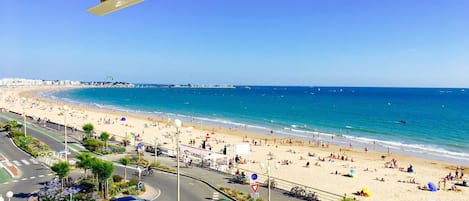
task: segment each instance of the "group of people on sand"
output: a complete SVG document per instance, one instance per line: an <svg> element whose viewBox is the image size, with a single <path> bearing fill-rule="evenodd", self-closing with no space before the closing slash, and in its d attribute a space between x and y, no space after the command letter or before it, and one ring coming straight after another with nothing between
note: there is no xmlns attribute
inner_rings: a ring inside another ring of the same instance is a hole
<svg viewBox="0 0 469 201"><path fill-rule="evenodd" d="M392 160L385 163L385 167L388 168L398 168L398 164L396 159L393 158Z"/></svg>
<svg viewBox="0 0 469 201"><path fill-rule="evenodd" d="M349 161L354 162L354 159L352 158L350 158L344 154L341 155L339 154L336 155L335 153L331 153L330 156L331 159L335 159L344 161L348 161L351 160ZM324 161L323 159L322 161Z"/></svg>
<svg viewBox="0 0 469 201"><path fill-rule="evenodd" d="M398 180L398 182L405 183L415 184L419 184L418 181L417 183L415 178L411 178L408 180Z"/></svg>
<svg viewBox="0 0 469 201"><path fill-rule="evenodd" d="M452 172L449 172L449 174L445 176L445 179L450 181L461 180L463 179L464 173L458 168L457 168L454 175L452 175ZM462 172L459 172L460 171Z"/></svg>

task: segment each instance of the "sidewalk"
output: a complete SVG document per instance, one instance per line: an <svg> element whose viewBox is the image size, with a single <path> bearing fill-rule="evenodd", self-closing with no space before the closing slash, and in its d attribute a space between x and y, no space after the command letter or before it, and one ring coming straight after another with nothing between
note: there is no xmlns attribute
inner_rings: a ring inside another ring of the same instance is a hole
<svg viewBox="0 0 469 201"><path fill-rule="evenodd" d="M145 190L146 190L143 194L139 195L139 197L145 199L149 200L153 200L161 194L160 189L157 189L152 186L147 184L148 183L143 182L145 186Z"/></svg>
<svg viewBox="0 0 469 201"><path fill-rule="evenodd" d="M230 183L228 182L232 175L222 173L217 171L199 167L193 166L189 168L184 167L183 163L180 163L180 173L181 175L200 180L216 188L221 187L226 187L239 190L247 194L252 193L251 185L243 184ZM286 195L282 191L276 190L271 190L271 201L287 201L291 200L294 201L303 200L297 198ZM166 166L172 167L176 170L176 162L175 158L166 157L164 156L158 156L158 161L162 164ZM114 154L103 156L108 160L115 161L125 156L125 154ZM259 195L262 199L267 200L268 194L268 190L264 187L260 187L258 191ZM146 152L144 158L149 161L153 161L154 157L150 153ZM148 193L148 197L144 197L144 198L149 200L150 194L156 195L154 191L148 192L148 185L147 190L141 197L143 198L143 196Z"/></svg>

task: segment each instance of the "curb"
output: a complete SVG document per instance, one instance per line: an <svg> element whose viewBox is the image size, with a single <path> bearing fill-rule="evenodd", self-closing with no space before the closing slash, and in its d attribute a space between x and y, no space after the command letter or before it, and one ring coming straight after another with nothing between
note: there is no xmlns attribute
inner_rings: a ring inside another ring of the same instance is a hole
<svg viewBox="0 0 469 201"><path fill-rule="evenodd" d="M202 179L194 176L183 174L179 174L182 176L196 180L207 185L227 198L233 201L237 201L237 200L223 191L218 189L217 187ZM157 169L157 171L163 172L176 175L176 173L160 169Z"/></svg>
<svg viewBox="0 0 469 201"><path fill-rule="evenodd" d="M145 185L146 191L141 195L139 196L142 198L150 200L154 200L158 198L161 194L161 190L152 186L145 182L142 183ZM153 195L149 197L145 196L150 189L153 191L155 191L154 195Z"/></svg>
<svg viewBox="0 0 469 201"><path fill-rule="evenodd" d="M14 175L10 170L11 169L7 168L11 166L5 166L2 164L0 164L0 168L4 168L11 177L14 178L18 177L18 175ZM0 156L5 160L0 161L0 162L5 161L9 161L4 155L0 153ZM19 172L18 168L16 166L12 165L14 168L18 170L18 172Z"/></svg>
<svg viewBox="0 0 469 201"><path fill-rule="evenodd" d="M223 191L218 189L217 187L206 181L200 178L193 176L185 174L180 174L180 176L183 176L188 178L193 179L205 184L230 200L234 201L238 201L237 200ZM177 173L165 170L158 168L156 168L156 171L162 172L170 174L176 175ZM123 167L125 166L111 160L107 158L102 158L102 159L113 162L115 165ZM136 168L131 166L127 166L128 169L135 169L136 171Z"/></svg>

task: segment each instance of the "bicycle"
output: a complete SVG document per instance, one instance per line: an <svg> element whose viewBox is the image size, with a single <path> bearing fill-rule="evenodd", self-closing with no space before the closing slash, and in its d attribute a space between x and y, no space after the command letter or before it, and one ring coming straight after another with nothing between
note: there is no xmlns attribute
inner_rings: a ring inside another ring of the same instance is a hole
<svg viewBox="0 0 469 201"><path fill-rule="evenodd" d="M146 169L142 171L142 176L152 176L154 172L154 170L152 169L148 169L150 170Z"/></svg>
<svg viewBox="0 0 469 201"><path fill-rule="evenodd" d="M306 190L304 188L297 186L296 186L292 188L289 193L292 196L301 198L299 197L305 197L306 195Z"/></svg>
<svg viewBox="0 0 469 201"><path fill-rule="evenodd" d="M275 179L270 179L270 187L272 188L276 188L277 186L277 181L276 183ZM268 187L268 180L265 180L264 185L266 187Z"/></svg>
<svg viewBox="0 0 469 201"><path fill-rule="evenodd" d="M308 191L308 192L305 197L305 200L310 201L318 201L319 199L318 200L318 196L315 192L311 191Z"/></svg>

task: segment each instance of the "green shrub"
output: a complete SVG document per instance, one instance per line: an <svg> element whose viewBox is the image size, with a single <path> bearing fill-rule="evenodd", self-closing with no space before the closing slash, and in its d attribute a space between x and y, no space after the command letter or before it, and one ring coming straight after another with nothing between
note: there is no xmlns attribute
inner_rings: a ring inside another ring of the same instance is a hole
<svg viewBox="0 0 469 201"><path fill-rule="evenodd" d="M101 147L102 147L104 143L100 140L93 138L87 138L84 140L84 144L87 149L93 152L97 151Z"/></svg>
<svg viewBox="0 0 469 201"><path fill-rule="evenodd" d="M15 137L17 138L19 143L18 146L24 148L26 148L26 146L31 144L32 143L34 139L33 137L29 135L25 136L24 135L22 136Z"/></svg>
<svg viewBox="0 0 469 201"><path fill-rule="evenodd" d="M139 182L139 180L135 178L133 178L128 181L128 186L137 186Z"/></svg>
<svg viewBox="0 0 469 201"><path fill-rule="evenodd" d="M43 151L49 151L50 149L50 148L47 144L43 143L41 143L40 146L40 150Z"/></svg>
<svg viewBox="0 0 469 201"><path fill-rule="evenodd" d="M123 179L124 178L120 175L114 174L112 177L114 182L116 182L117 183L122 181Z"/></svg>
<svg viewBox="0 0 469 201"><path fill-rule="evenodd" d="M108 150L112 153L120 153L118 154L124 153L126 149L125 148L125 147L117 145L108 145Z"/></svg>
<svg viewBox="0 0 469 201"><path fill-rule="evenodd" d="M94 191L96 186L94 181L87 179L85 179L80 182L80 189L82 189L82 192L87 193L95 192Z"/></svg>
<svg viewBox="0 0 469 201"><path fill-rule="evenodd" d="M139 158L138 155L133 155L130 157L130 161L133 162L138 162Z"/></svg>
<svg viewBox="0 0 469 201"><path fill-rule="evenodd" d="M158 161L154 162L153 161L150 165L152 166L150 167L160 167L161 165L162 164Z"/></svg>
<svg viewBox="0 0 469 201"><path fill-rule="evenodd" d="M10 129L9 135L10 133L10 137L14 138L20 136L24 136L25 134L23 133L25 132L19 129L12 129L11 131Z"/></svg>

